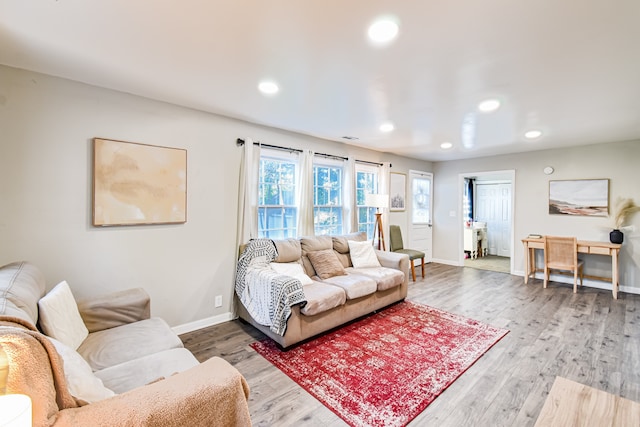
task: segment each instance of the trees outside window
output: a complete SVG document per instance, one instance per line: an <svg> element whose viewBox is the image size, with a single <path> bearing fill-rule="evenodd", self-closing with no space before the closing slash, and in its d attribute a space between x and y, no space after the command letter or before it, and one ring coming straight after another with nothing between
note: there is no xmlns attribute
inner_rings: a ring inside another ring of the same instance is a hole
<svg viewBox="0 0 640 427"><path fill-rule="evenodd" d="M296 162L289 159L267 156L262 155L260 162L258 206L258 233L259 237L275 239L282 239L297 236L297 213L296 190Z"/></svg>
<svg viewBox="0 0 640 427"><path fill-rule="evenodd" d="M342 166L327 164L316 164L314 168L314 229L316 235L337 235L343 233L343 217L342 186L343 170Z"/></svg>

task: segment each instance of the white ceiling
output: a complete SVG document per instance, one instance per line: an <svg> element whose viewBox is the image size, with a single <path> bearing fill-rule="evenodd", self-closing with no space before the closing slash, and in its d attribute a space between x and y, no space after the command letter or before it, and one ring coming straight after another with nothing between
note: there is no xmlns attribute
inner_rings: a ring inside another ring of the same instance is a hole
<svg viewBox="0 0 640 427"><path fill-rule="evenodd" d="M313 1L285 0L0 0L0 63L100 86L266 125L410 157L436 161L613 141L640 139L640 0L415 0L411 1L335 0ZM374 46L366 39L367 26L381 15L392 15L401 23L398 38L386 47ZM267 78L276 81L282 90L270 98L256 91L258 82ZM490 114L477 112L478 101L496 97L502 104L499 110ZM533 127L543 131L543 137L528 142L522 134ZM377 129L387 119L395 123L396 130L385 135ZM455 146L446 152L439 147L446 140ZM343 136L358 136L358 141L344 141Z"/></svg>

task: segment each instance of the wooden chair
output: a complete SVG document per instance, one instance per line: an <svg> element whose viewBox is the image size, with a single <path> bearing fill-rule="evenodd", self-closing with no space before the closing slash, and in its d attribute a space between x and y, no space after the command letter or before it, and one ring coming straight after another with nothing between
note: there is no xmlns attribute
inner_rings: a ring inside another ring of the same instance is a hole
<svg viewBox="0 0 640 427"><path fill-rule="evenodd" d="M414 261L416 259L421 259L422 265L421 269L423 279L425 276L425 262L424 264L425 253L420 251L410 249L406 249L403 247L403 243L401 231L400 227L397 225L390 225L390 248L392 252L402 253L409 255L411 268L412 277L413 281L416 281L416 277Z"/></svg>
<svg viewBox="0 0 640 427"><path fill-rule="evenodd" d="M580 273L580 287L583 283L583 261L578 259L577 240L575 237L544 236L544 278L543 287L546 288L549 277L549 272L553 269L573 272L574 277L573 292L577 293L577 278Z"/></svg>

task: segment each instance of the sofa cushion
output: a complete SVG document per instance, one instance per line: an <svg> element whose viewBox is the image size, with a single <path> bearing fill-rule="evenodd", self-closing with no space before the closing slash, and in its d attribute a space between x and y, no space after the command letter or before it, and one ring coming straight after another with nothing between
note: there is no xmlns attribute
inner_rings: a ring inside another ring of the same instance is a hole
<svg viewBox="0 0 640 427"><path fill-rule="evenodd" d="M276 262L285 263L299 261L302 255L300 242L298 239L290 238L289 239L279 240L274 240L277 252L277 256L275 259Z"/></svg>
<svg viewBox="0 0 640 427"><path fill-rule="evenodd" d="M402 271L390 268L382 267L376 267L374 268L348 268L346 271L350 274L364 275L371 278L376 281L378 291L382 291L401 285L404 281L404 274Z"/></svg>
<svg viewBox="0 0 640 427"><path fill-rule="evenodd" d="M309 252L313 252L332 248L332 238L329 236L306 236L300 238L301 249L302 253L302 260L304 268L308 275L312 277L317 275L307 255Z"/></svg>
<svg viewBox="0 0 640 427"><path fill-rule="evenodd" d="M86 338L89 333L81 317L74 297L66 281L62 281L43 297L38 302L40 320L39 321L41 329L46 335L59 341L75 350L79 347Z"/></svg>
<svg viewBox="0 0 640 427"><path fill-rule="evenodd" d="M336 276L340 276L346 274L343 266L332 249L324 249L326 250L315 251L307 253L307 255L317 275L324 280Z"/></svg>
<svg viewBox="0 0 640 427"><path fill-rule="evenodd" d="M366 241L353 241L349 240L348 242L352 264L354 268L366 268L379 267L381 266L374 249L370 242Z"/></svg>
<svg viewBox="0 0 640 427"><path fill-rule="evenodd" d="M278 273L298 279L302 285L307 285L313 283L312 279L304 272L303 268L301 263L297 262L270 262L270 267Z"/></svg>
<svg viewBox="0 0 640 427"><path fill-rule="evenodd" d="M328 284L316 282L315 281L310 284L303 287L307 304L300 310L302 314L309 316L321 313L336 307L343 305L346 301L346 293L342 288Z"/></svg>
<svg viewBox="0 0 640 427"><path fill-rule="evenodd" d="M356 274L345 274L347 275L333 277L323 280L325 282L342 288L346 293L346 297L350 300L365 296L376 292L377 286L376 281L368 277Z"/></svg>
<svg viewBox="0 0 640 427"><path fill-rule="evenodd" d="M333 236L332 241L333 249L337 252L341 254L346 254L350 252L350 249L348 243L350 241L357 241L359 242L368 240L365 232L357 232L338 236Z"/></svg>
<svg viewBox="0 0 640 427"><path fill-rule="evenodd" d="M95 376L101 379L106 386L117 393L120 394L160 379L169 377L175 373L184 371L199 364L197 360L190 351L184 348L176 348L148 355L137 359L128 361L102 370L95 372Z"/></svg>
<svg viewBox="0 0 640 427"><path fill-rule="evenodd" d="M95 372L121 363L165 350L183 347L183 343L162 318L153 317L148 319L108 329L90 333L78 350L81 355L90 365Z"/></svg>
<svg viewBox="0 0 640 427"><path fill-rule="evenodd" d="M63 360L63 366L64 374L70 392L72 396L90 403L105 399L115 395L114 391L106 387L101 379L96 376L87 362L82 358L78 352L57 340L49 337L50 340Z"/></svg>
<svg viewBox="0 0 640 427"><path fill-rule="evenodd" d="M17 317L35 326L38 320L38 302L45 293L45 280L43 274L34 264L24 262L16 262L0 267L0 315Z"/></svg>

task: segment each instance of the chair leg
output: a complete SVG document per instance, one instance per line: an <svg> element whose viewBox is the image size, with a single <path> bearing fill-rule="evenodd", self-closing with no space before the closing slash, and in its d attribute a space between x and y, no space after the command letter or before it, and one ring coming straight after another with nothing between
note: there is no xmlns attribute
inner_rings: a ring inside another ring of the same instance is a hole
<svg viewBox="0 0 640 427"><path fill-rule="evenodd" d="M410 261L412 277L414 282L416 281L416 277L415 270L414 260L412 260Z"/></svg>
<svg viewBox="0 0 640 427"><path fill-rule="evenodd" d="M583 284L583 280L584 272L583 267L580 267L580 285L582 288Z"/></svg>
<svg viewBox="0 0 640 427"><path fill-rule="evenodd" d="M549 272L548 268L545 267L544 272L543 284L543 288L547 288L547 285ZM535 273L534 274L535 276Z"/></svg>
<svg viewBox="0 0 640 427"><path fill-rule="evenodd" d="M573 293L577 293L577 284L578 268L575 268L574 273L574 280L573 289Z"/></svg>
<svg viewBox="0 0 640 427"><path fill-rule="evenodd" d="M421 263L422 261L421 268L422 278L426 277L425 276L425 267L424 258L425 257L421 258Z"/></svg>

